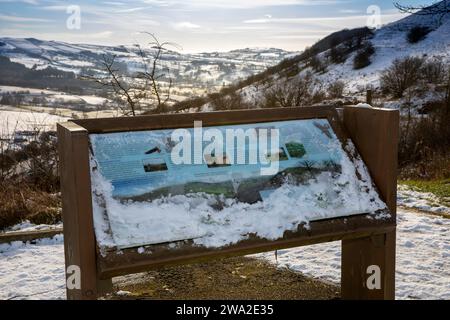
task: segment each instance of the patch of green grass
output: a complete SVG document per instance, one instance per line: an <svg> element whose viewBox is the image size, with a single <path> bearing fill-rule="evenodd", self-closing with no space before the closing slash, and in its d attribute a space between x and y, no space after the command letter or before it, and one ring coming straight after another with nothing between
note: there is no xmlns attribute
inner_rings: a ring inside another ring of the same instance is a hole
<svg viewBox="0 0 450 320"><path fill-rule="evenodd" d="M442 180L399 180L398 183L409 187L414 190L422 192L428 192L432 193L439 198L442 203L450 207L450 179L444 179Z"/></svg>

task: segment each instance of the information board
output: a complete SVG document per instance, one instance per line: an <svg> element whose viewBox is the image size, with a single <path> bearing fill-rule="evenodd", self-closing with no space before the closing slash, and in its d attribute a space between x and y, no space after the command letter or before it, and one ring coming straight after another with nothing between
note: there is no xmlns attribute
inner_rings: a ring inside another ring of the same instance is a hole
<svg viewBox="0 0 450 320"><path fill-rule="evenodd" d="M314 106L197 113L185 113L115 118L80 119L57 124L64 235L64 248L67 284L73 284L74 270L81 270L80 287L67 286L67 299L96 299L113 290L112 278L176 264L186 264L341 240L341 294L343 299L393 299L395 295L397 145L399 134L399 111L395 110L349 106L339 110L329 106ZM373 278L374 265L378 267L381 285L374 289L366 284Z"/></svg>
<svg viewBox="0 0 450 320"><path fill-rule="evenodd" d="M302 119L251 124L193 128L90 134L91 152L91 173L93 196L94 217L97 239L100 245L124 248L191 239L196 246L219 247L236 243L252 235L271 240L281 238L286 230L296 230L300 224L307 224L311 221L361 214L376 213L386 209L384 202L380 200L366 168L349 141L345 143L345 148L333 131L327 119Z"/></svg>

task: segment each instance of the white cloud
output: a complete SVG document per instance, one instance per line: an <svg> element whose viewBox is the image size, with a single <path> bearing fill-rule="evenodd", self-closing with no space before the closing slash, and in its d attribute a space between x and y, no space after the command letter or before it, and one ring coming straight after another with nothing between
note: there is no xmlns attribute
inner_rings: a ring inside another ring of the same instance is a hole
<svg viewBox="0 0 450 320"><path fill-rule="evenodd" d="M103 1L102 3L107 5L118 6L123 6L126 4L122 2L110 1Z"/></svg>
<svg viewBox="0 0 450 320"><path fill-rule="evenodd" d="M1 20L9 22L49 22L52 20L37 18L25 17L9 15L0 14L0 20Z"/></svg>
<svg viewBox="0 0 450 320"><path fill-rule="evenodd" d="M40 3L36 0L0 0L0 3L9 3L18 2L28 4L37 5Z"/></svg>
<svg viewBox="0 0 450 320"><path fill-rule="evenodd" d="M135 7L133 8L123 9L117 10L114 12L121 13L130 13L144 10L147 8L145 7Z"/></svg>
<svg viewBox="0 0 450 320"><path fill-rule="evenodd" d="M48 11L66 11L68 6L66 5L53 5L49 6L43 6L38 9L40 9Z"/></svg>
<svg viewBox="0 0 450 320"><path fill-rule="evenodd" d="M365 25L369 16L367 15L355 15L351 16L345 16L323 17L290 18L282 18L260 19L252 19L243 21L243 23L248 24L295 24L316 25L333 27L342 29L352 27ZM382 14L381 17L382 23L385 24L405 17L405 15L400 13L394 14Z"/></svg>
<svg viewBox="0 0 450 320"><path fill-rule="evenodd" d="M192 22L181 22L173 24L174 29L178 30L189 29L197 29L202 28L199 25L191 23Z"/></svg>
<svg viewBox="0 0 450 320"><path fill-rule="evenodd" d="M318 34L312 35L314 34L308 35L300 34L298 35L280 35L270 36L267 38L272 39L281 39L286 40L305 39L309 39L318 40L323 37L327 35L328 34Z"/></svg>
<svg viewBox="0 0 450 320"><path fill-rule="evenodd" d="M361 12L360 10L348 9L342 9L338 11L341 13L347 13L352 14Z"/></svg>
<svg viewBox="0 0 450 320"><path fill-rule="evenodd" d="M88 34L85 34L86 37L93 39L99 39L110 38L113 34L114 36L114 32L110 31L105 31L101 32Z"/></svg>
<svg viewBox="0 0 450 320"><path fill-rule="evenodd" d="M209 8L213 7L220 8L241 9L245 9L261 7L296 5L308 6L336 4L345 1L343 0L191 0L187 1L177 0L141 0L142 3L163 6L175 6L180 5L198 8Z"/></svg>
<svg viewBox="0 0 450 320"><path fill-rule="evenodd" d="M152 6L159 7L167 7L174 4L176 3L171 3L175 1L154 0L141 0L141 2Z"/></svg>

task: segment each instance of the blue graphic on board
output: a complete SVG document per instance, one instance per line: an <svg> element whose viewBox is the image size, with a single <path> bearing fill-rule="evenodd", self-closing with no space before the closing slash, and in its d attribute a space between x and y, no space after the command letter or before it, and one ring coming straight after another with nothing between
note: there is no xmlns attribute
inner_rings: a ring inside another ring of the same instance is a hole
<svg viewBox="0 0 450 320"><path fill-rule="evenodd" d="M213 127L221 132L224 138L223 159L217 162L217 155L204 153L204 148L211 143L194 134L194 128L186 129L192 138L190 163L174 164L171 154L179 141L172 140L173 129L101 134L91 134L90 138L94 158L103 177L114 186L113 198L147 201L164 196L200 192L234 197L250 203L258 201L267 196L280 184L283 176L287 173L301 176L305 172L318 172L326 170L338 170L343 151L338 140L326 119L309 119L260 123L256 124L221 126ZM239 164L237 158L239 151L235 140L228 145L225 138L227 129L253 129L257 132L262 129L268 129L267 150L261 150L257 139L245 139L245 161ZM261 175L261 169L273 165L272 161L277 161L278 171L270 176ZM278 149L274 151L269 134L273 128L279 131ZM254 150L258 155L266 153L266 160L263 164L258 156L257 163L249 163L249 154ZM201 164L193 164L196 156L201 158ZM195 150L194 145L199 142L202 146L201 150ZM202 131L209 130L205 126ZM198 138L203 141L193 141Z"/></svg>

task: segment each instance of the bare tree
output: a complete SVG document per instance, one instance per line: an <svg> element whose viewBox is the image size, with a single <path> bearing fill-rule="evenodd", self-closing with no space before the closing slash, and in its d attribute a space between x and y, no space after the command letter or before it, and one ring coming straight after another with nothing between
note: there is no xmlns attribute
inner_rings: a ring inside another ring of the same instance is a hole
<svg viewBox="0 0 450 320"><path fill-rule="evenodd" d="M149 35L152 41L148 45L154 50L149 53L143 50L140 45L136 45L144 67L144 71L138 73L138 78L145 80L145 88L149 87L151 94L155 96L157 101L157 106L156 110L159 114L165 111L165 107L170 98L170 95L173 82L172 78L170 76L170 71L168 67L162 68L158 68L158 64L164 51L166 51L168 47L180 48L177 44L172 42L160 42L154 34L145 32L145 34ZM168 88L164 90L160 84L160 80L165 77L168 77Z"/></svg>
<svg viewBox="0 0 450 320"><path fill-rule="evenodd" d="M381 80L381 86L383 90L388 93L392 93L396 98L401 98L405 90L417 84L422 77L422 69L426 59L419 57L407 57L402 59L395 59L389 67L382 72L380 80Z"/></svg>
<svg viewBox="0 0 450 320"><path fill-rule="evenodd" d="M124 115L129 115L136 116L137 112L140 107L140 99L143 97L145 88L141 85L129 80L127 76L120 72L116 64L116 55L103 55L102 66L105 72L105 75L83 75L81 79L91 80L107 88L112 90L116 97L121 101L125 100L127 104L126 109L119 104L120 109Z"/></svg>
<svg viewBox="0 0 450 320"><path fill-rule="evenodd" d="M144 50L139 44L135 45L142 62L143 71L138 72L134 75L129 75L118 67L121 65L116 61L117 55L103 55L102 66L104 73L103 75L85 75L81 78L88 80L93 81L111 90L119 101L126 101L127 107L119 107L123 115L129 115L136 116L148 102L148 99L155 98L156 102L156 112L161 113L165 111L165 107L170 98L170 94L172 86L172 80L170 76L169 68L164 68L160 65L162 56L169 46L179 47L176 44L168 42L161 42L151 33L145 32L152 39L148 44L151 50ZM160 84L165 77L169 77L169 84L167 90Z"/></svg>
<svg viewBox="0 0 450 320"><path fill-rule="evenodd" d="M446 69L447 69L446 75L444 80L443 81L443 92L442 97L444 104L445 110L445 114L448 118L450 115L450 65L447 65Z"/></svg>
<svg viewBox="0 0 450 320"><path fill-rule="evenodd" d="M444 0L438 2L431 5L403 5L398 2L394 2L394 6L401 12L406 13L414 13L418 15L435 15L439 16L440 21L446 14L450 13L450 0Z"/></svg>
<svg viewBox="0 0 450 320"><path fill-rule="evenodd" d="M307 104L311 102L316 81L311 73L307 73L307 74L299 78L294 81L286 81L282 83L277 84L267 91L264 97L265 99L265 105L268 107L288 107L299 106Z"/></svg>
<svg viewBox="0 0 450 320"><path fill-rule="evenodd" d="M338 80L329 84L327 90L329 98L333 99L337 98L341 98L343 96L343 92L345 88L345 83L342 81Z"/></svg>

